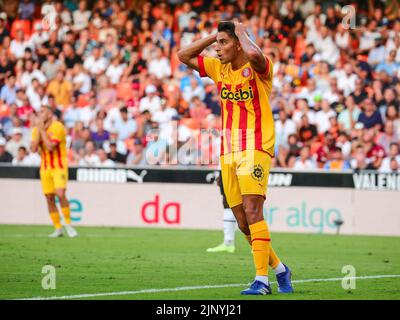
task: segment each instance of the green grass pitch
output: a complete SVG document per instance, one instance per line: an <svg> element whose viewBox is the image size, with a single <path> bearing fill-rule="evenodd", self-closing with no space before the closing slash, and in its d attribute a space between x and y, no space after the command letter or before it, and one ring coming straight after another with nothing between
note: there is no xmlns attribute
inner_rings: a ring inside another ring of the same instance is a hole
<svg viewBox="0 0 400 320"><path fill-rule="evenodd" d="M161 229L88 227L78 227L79 237L51 239L46 237L53 229L48 226L18 226L0 225L0 299L18 299L22 298L76 296L90 294L84 299L196 299L200 300L217 299L400 299L400 277L379 278L383 275L400 275L400 237L386 237L272 233L274 248L283 261L292 268L293 274L295 293L288 295L278 294L276 284L272 284L273 296L240 296L240 292L253 277L254 271L250 247L238 231L235 254L223 253L206 253L205 249L221 242L222 231L204 231ZM356 277L369 276L379 276L376 278L356 279L356 289L342 289L341 280L300 282L301 280L341 278L343 265L355 266ZM56 272L56 290L46 290L42 289L42 269L43 265L54 265ZM200 288L204 286L224 286L230 284L240 284L236 286L215 288ZM196 287L175 291L158 289L174 289L183 287ZM99 293L114 293L114 295L92 296ZM271 269L270 280L275 282L275 275ZM157 289L152 292L142 292L147 289Z"/></svg>

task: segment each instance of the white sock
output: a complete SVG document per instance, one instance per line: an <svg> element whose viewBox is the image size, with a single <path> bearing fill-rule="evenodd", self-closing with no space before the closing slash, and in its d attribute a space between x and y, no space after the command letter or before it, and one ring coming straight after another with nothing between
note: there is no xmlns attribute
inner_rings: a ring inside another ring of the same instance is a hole
<svg viewBox="0 0 400 320"><path fill-rule="evenodd" d="M228 246L230 246L234 245L235 236L236 222L236 221L231 209L224 209L224 220L223 224L224 230L224 244Z"/></svg>
<svg viewBox="0 0 400 320"><path fill-rule="evenodd" d="M263 282L264 284L269 285L268 276L257 276L256 275L255 280Z"/></svg>
<svg viewBox="0 0 400 320"><path fill-rule="evenodd" d="M277 267L273 269L275 273L275 274L279 274L286 271L286 269L282 262L280 262Z"/></svg>

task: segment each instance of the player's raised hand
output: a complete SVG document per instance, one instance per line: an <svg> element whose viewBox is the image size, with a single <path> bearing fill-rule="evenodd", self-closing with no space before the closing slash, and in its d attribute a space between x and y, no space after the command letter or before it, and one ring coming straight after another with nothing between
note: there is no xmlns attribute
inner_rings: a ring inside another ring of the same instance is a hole
<svg viewBox="0 0 400 320"><path fill-rule="evenodd" d="M234 21L235 29L235 33L238 38L239 36L239 35L243 34L247 34L247 30L245 26L246 25L244 25L237 20Z"/></svg>
<svg viewBox="0 0 400 320"><path fill-rule="evenodd" d="M44 114L41 113L37 118L37 119L36 123L39 130L41 130L45 129L46 118Z"/></svg>

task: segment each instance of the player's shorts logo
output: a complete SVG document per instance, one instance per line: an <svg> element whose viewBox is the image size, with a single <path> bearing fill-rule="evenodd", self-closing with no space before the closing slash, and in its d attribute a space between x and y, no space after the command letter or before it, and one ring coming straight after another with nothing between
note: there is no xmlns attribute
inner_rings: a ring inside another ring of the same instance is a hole
<svg viewBox="0 0 400 320"><path fill-rule="evenodd" d="M251 176L256 180L258 181L262 181L264 177L264 170L262 166L260 165L255 165L253 168Z"/></svg>
<svg viewBox="0 0 400 320"><path fill-rule="evenodd" d="M251 74L251 69L248 67L246 68L242 71L242 76L246 78L250 76Z"/></svg>

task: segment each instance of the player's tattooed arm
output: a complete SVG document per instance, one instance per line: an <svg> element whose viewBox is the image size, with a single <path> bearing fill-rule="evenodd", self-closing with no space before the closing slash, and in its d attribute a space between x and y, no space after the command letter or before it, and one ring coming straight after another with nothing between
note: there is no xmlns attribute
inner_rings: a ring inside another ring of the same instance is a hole
<svg viewBox="0 0 400 320"><path fill-rule="evenodd" d="M242 23L234 22L235 26L235 33L239 40L241 46L253 69L260 73L264 73L267 67L267 61L262 51L257 44L252 41L249 37L245 27Z"/></svg>
<svg viewBox="0 0 400 320"><path fill-rule="evenodd" d="M189 67L196 70L197 71L199 71L199 66L197 58L205 48L206 48L216 41L216 34L212 35L210 35L202 39L200 39L185 47L180 49L177 54L180 61L187 65Z"/></svg>

